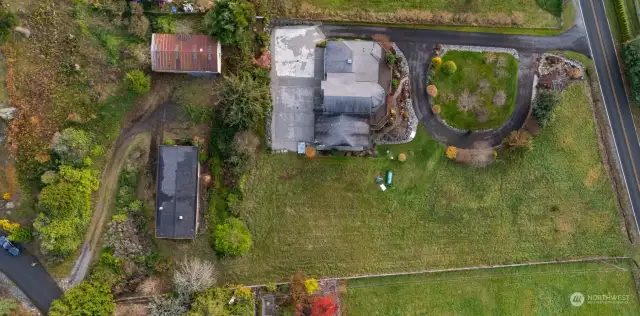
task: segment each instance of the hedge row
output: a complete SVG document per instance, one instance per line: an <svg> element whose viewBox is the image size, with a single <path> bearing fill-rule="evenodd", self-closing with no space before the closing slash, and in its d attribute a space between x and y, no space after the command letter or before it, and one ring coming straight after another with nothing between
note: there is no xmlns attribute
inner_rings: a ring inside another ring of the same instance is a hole
<svg viewBox="0 0 640 316"><path fill-rule="evenodd" d="M628 18L627 9L624 0L615 0L614 5L617 17L619 22L622 39L622 41L626 42L632 38L631 34L631 30L630 23Z"/></svg>
<svg viewBox="0 0 640 316"><path fill-rule="evenodd" d="M640 42L636 40L624 46L623 52L622 56L626 66L626 71L628 80L628 84L631 91L633 101L637 104L640 104Z"/></svg>

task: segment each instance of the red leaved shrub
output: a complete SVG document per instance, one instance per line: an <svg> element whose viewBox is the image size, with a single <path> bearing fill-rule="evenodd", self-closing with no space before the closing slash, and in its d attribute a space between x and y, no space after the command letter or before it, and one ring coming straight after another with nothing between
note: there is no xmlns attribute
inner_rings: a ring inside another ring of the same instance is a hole
<svg viewBox="0 0 640 316"><path fill-rule="evenodd" d="M312 305L312 316L334 316L337 312L338 307L336 303L333 298L334 297L328 296L323 297L319 297L314 299Z"/></svg>

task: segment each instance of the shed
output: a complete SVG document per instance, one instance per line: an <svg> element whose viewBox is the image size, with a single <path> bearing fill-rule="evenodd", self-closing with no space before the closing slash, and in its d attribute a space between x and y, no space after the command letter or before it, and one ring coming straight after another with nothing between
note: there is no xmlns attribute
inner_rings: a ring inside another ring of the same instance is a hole
<svg viewBox="0 0 640 316"><path fill-rule="evenodd" d="M158 72L165 72L203 74L220 73L221 69L221 46L215 38L205 35L177 34L153 34L150 51L151 57L152 70Z"/></svg>
<svg viewBox="0 0 640 316"><path fill-rule="evenodd" d="M160 146L158 163L156 205L156 238L183 239L194 239L196 235L198 224L199 169L198 148L193 146Z"/></svg>

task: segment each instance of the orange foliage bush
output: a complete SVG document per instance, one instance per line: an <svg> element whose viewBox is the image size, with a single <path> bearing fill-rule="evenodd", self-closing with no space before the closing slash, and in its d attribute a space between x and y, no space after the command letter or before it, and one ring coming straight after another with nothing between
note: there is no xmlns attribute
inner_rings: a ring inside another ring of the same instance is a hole
<svg viewBox="0 0 640 316"><path fill-rule="evenodd" d="M446 149L445 154L447 158L452 159L452 160L456 158L457 154L457 148L453 146L448 146Z"/></svg>
<svg viewBox="0 0 640 316"><path fill-rule="evenodd" d="M387 51L391 51L393 47L393 45L388 35L380 34L374 34L372 37L373 40L377 42Z"/></svg>
<svg viewBox="0 0 640 316"><path fill-rule="evenodd" d="M439 105L435 105L433 106L432 107L432 112L437 115L441 113L441 107Z"/></svg>
<svg viewBox="0 0 640 316"><path fill-rule="evenodd" d="M433 97L437 96L438 91L436 87L436 86L431 84L427 86L426 90L429 95Z"/></svg>

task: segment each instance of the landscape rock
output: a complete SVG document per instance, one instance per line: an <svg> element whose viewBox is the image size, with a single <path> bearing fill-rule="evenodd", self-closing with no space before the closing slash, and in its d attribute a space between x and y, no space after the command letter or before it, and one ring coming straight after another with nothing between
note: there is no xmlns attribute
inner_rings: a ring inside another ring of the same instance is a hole
<svg viewBox="0 0 640 316"><path fill-rule="evenodd" d="M21 27L16 27L15 26L14 31L23 35L24 37L29 38L31 34L31 31L28 29Z"/></svg>
<svg viewBox="0 0 640 316"><path fill-rule="evenodd" d="M4 120L8 121L12 120L17 109L13 107L8 107L6 108L0 108L0 119L4 119Z"/></svg>
<svg viewBox="0 0 640 316"><path fill-rule="evenodd" d="M11 202L7 202L5 206L5 209L14 209L16 207L15 203L10 201Z"/></svg>

